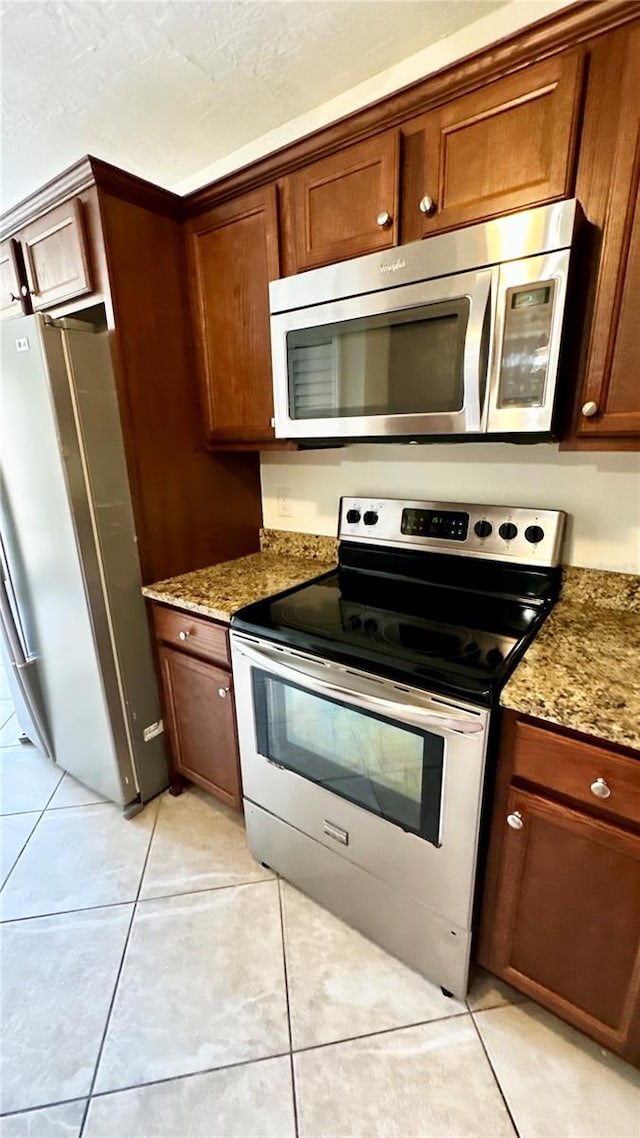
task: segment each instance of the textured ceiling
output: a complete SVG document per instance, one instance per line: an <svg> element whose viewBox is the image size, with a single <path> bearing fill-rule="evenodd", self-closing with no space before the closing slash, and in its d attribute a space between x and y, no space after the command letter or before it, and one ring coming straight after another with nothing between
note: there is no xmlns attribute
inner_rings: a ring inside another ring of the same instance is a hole
<svg viewBox="0 0 640 1138"><path fill-rule="evenodd" d="M173 185L207 165L501 7L507 0L224 0L160 2L156 0L25 0L2 4L2 206L6 208L88 152L165 185Z"/></svg>

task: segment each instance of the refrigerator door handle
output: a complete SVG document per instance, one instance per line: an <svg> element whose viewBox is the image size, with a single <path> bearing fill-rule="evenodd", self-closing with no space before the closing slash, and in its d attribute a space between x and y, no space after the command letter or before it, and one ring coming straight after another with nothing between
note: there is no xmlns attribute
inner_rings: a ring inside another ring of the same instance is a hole
<svg viewBox="0 0 640 1138"><path fill-rule="evenodd" d="M16 599L12 588L4 546L0 535L0 618L5 629L12 659L18 668L28 662L25 637L19 622L19 612Z"/></svg>

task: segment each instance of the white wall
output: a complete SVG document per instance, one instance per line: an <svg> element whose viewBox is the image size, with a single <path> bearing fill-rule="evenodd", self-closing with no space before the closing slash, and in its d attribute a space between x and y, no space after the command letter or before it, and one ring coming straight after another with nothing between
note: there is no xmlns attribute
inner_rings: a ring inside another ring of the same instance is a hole
<svg viewBox="0 0 640 1138"><path fill-rule="evenodd" d="M334 450L262 455L261 464L264 526L326 535L336 533L338 500L341 495L411 498L562 509L569 514L569 527L563 555L565 563L635 573L640 573L640 455L617 453L560 453L554 444L515 445L504 443L433 444L429 445L356 445ZM281 516L278 500L286 491L291 516Z"/></svg>

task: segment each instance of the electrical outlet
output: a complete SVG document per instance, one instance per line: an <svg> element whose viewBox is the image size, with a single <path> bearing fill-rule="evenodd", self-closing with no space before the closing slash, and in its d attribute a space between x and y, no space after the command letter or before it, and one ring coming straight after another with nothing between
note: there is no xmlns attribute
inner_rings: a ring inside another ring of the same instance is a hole
<svg viewBox="0 0 640 1138"><path fill-rule="evenodd" d="M286 487L280 487L276 489L277 505L277 512L278 516L288 518L293 517L293 508L290 495L290 488Z"/></svg>

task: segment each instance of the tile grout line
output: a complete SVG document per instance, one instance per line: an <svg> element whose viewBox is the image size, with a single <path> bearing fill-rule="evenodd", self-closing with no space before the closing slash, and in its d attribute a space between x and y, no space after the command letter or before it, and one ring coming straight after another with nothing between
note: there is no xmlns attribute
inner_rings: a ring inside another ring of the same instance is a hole
<svg viewBox="0 0 640 1138"><path fill-rule="evenodd" d="M293 1055L289 987L286 953L286 944L281 879L279 874L276 878L278 895L282 948L285 995L286 999L287 1019L289 1042L289 1054L291 1081L293 1114L294 1118L294 1129L296 1138L299 1138L299 1126Z"/></svg>
<svg viewBox="0 0 640 1138"><path fill-rule="evenodd" d="M233 1063L166 1076L161 1078L114 1088L100 1092L92 1092L91 1098L103 1098L126 1092L155 1086L208 1074L216 1073L270 1061L276 1059L317 1050L410 1029L428 1024L444 1022L467 1015L471 1016L471 1012L461 1011L450 1016L440 1017L436 1020L422 1020L394 1027L312 1045L274 1054L237 1061ZM28 1112L33 1112L77 1101L85 1101L86 1096L82 1095L72 1099L37 1104L26 1108L22 1107L17 1110L4 1112L0 1117L7 1117Z"/></svg>
<svg viewBox="0 0 640 1138"><path fill-rule="evenodd" d="M466 1009L459 1012L426 1020L414 1021L410 1023L393 1026L329 1041L322 1043L317 1043L297 1048L293 1051L294 1055L349 1043L392 1033L424 1026L431 1024L447 1022L454 1019L461 1018L466 1015L472 1015Z"/></svg>
<svg viewBox="0 0 640 1138"><path fill-rule="evenodd" d="M298 1048L294 1051L289 1051L237 1061L232 1063L171 1075L156 1079L134 1084L129 1084L104 1091L92 1093L91 1098L102 1098L130 1091L190 1078L201 1075L210 1074L265 1062L273 1059L286 1057L366 1039L436 1023L440 1023L472 1014L469 1012L459 1012L450 1016L440 1017L436 1020L423 1020L388 1028ZM85 1095L74 1099L57 1101L49 1103L43 1103L13 1111L6 1112L2 1117L29 1111L34 1111L75 1101L84 1101Z"/></svg>
<svg viewBox="0 0 640 1138"><path fill-rule="evenodd" d="M50 795L41 811L32 829L14 861L0 888L0 893L2 893L18 863L32 838L42 819L64 776L63 770L58 780ZM37 813L37 811L18 812L21 814L32 813ZM3 815L0 817L8 817L13 815ZM0 924L9 923L0 920Z"/></svg>
<svg viewBox="0 0 640 1138"><path fill-rule="evenodd" d="M100 1092L95 1092L91 1095L91 1099L102 1099L131 1091L139 1090L209 1074L213 1074L266 1062L276 1059L286 1058L290 1053L286 1051L254 1059L240 1060L223 1066L199 1069L195 1071L171 1075L145 1082L127 1085ZM26 1113L30 1113L76 1102L86 1102L86 1096L82 1095L76 1098L43 1103L0 1113L0 1119Z"/></svg>
<svg viewBox="0 0 640 1138"><path fill-rule="evenodd" d="M474 1013L470 1012L471 1019L472 1023L494 1079L517 1138L520 1138L520 1133L503 1089L478 1026L476 1022ZM493 1008L484 1010L496 1010L500 1005Z"/></svg>
<svg viewBox="0 0 640 1138"><path fill-rule="evenodd" d="M84 1096L80 1096L73 1098L60 1100L56 1100L52 1102L42 1103L35 1106L23 1107L13 1110L5 1111L0 1114L0 1120L17 1116L17 1115L33 1113L79 1102L84 1103Z"/></svg>
<svg viewBox="0 0 640 1138"><path fill-rule="evenodd" d="M182 897L196 896L206 893L216 893L231 889L242 888L250 886L272 883L274 879L264 879L256 881L241 882L230 885L216 886L188 891L149 897L136 897L121 901L104 902L96 905L88 905L70 909L56 910L49 912L4 919L0 919L0 928L6 924L12 924L29 920L37 920L60 915L67 915L79 912L86 912L135 904L144 905L151 902ZM34 831L38 824L34 824Z"/></svg>
<svg viewBox="0 0 640 1138"><path fill-rule="evenodd" d="M130 940L140 894L160 813L161 805L161 800L159 800L156 808L156 812L140 876L136 897L132 906L132 912L128 928L110 1002L108 1009L101 1041L97 1054L94 1069L78 1134L78 1138L83 1138L93 1092L95 1085L116 998Z"/></svg>
<svg viewBox="0 0 640 1138"><path fill-rule="evenodd" d="M16 717L16 723L18 726L16 712L14 707L11 713L8 717L5 722L2 723L0 730L5 728L13 717ZM15 745L11 743L5 744L1 744L2 749L9 748ZM19 738L17 741L17 745L19 745Z"/></svg>
<svg viewBox="0 0 640 1138"><path fill-rule="evenodd" d="M160 1078L141 1083L118 1087L105 1091L92 1093L92 1100L96 1098L101 1099L122 1093L143 1089L147 1087L159 1086L176 1081L180 1081L204 1075L219 1073L287 1057L290 1052L280 1052L273 1055L263 1056L259 1058L241 1060L221 1066L200 1069L193 1071L170 1075Z"/></svg>

